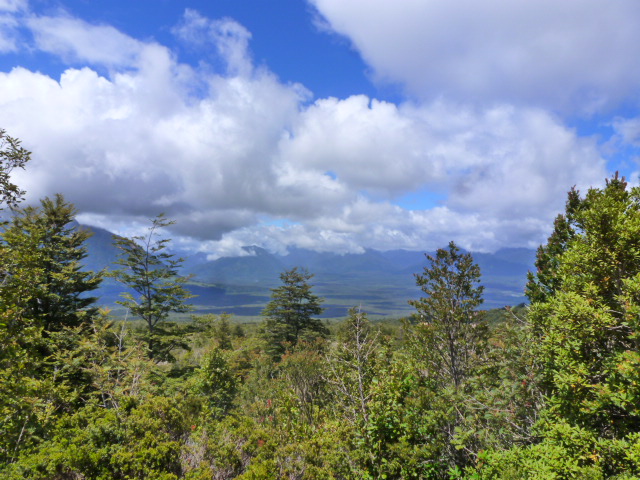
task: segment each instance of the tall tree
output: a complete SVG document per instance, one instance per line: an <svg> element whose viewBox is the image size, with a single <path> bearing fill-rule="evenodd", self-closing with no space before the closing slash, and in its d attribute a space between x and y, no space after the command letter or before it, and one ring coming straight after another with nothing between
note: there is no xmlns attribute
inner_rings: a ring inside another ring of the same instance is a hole
<svg viewBox="0 0 640 480"><path fill-rule="evenodd" d="M0 290L0 427L4 434L0 446L0 459L13 457L20 449L38 441L56 416L78 404L90 387L81 365L73 361L72 357L91 321L96 315L95 298L88 295L101 282L101 274L82 270L82 261L86 255L85 241L91 233L81 229L74 223L75 209L60 194L53 199L43 199L40 208L32 207L16 210L15 215L2 234L0 246L0 261L2 269L2 286Z"/></svg>
<svg viewBox="0 0 640 480"><path fill-rule="evenodd" d="M96 313L95 298L86 294L98 288L102 280L102 274L84 270L82 261L87 255L85 243L92 233L79 227L75 222L76 209L58 193L54 199L46 198L42 200L40 208L28 207L17 210L11 222L2 235L5 276L1 299L15 301L17 295L24 295L24 315L41 323L45 331L59 331L64 328L80 326L87 318ZM28 295L23 290L26 286L29 290Z"/></svg>
<svg viewBox="0 0 640 480"><path fill-rule="evenodd" d="M409 301L417 310L414 325L407 324L407 345L409 354L425 386L421 400L422 407L430 411L430 415L425 415L422 428L431 440L430 461L445 468L461 469L474 462L474 450L458 444L460 430L464 426L467 408L465 400L471 389L471 380L476 374L480 365L486 342L486 328L477 309L482 303L483 288L480 284L480 269L474 262L471 254L461 252L454 242L450 242L447 249L438 249L435 256L426 255L428 262L422 274L415 274L416 282L425 295L417 300Z"/></svg>
<svg viewBox="0 0 640 480"><path fill-rule="evenodd" d="M112 275L131 290L122 294L124 300L117 302L127 308L131 313L145 321L146 327L145 340L150 358L170 358L170 351L175 345L177 338L170 338L174 325L166 321L171 313L183 313L192 310L192 306L186 303L193 296L184 286L189 277L179 275L179 268L184 260L166 251L170 239L164 238L158 239L160 230L175 223L160 214L152 222L147 235L128 238L116 237L115 242L122 252L116 263L123 268L112 271Z"/></svg>
<svg viewBox="0 0 640 480"><path fill-rule="evenodd" d="M570 225L574 233L567 246L556 258L556 266L552 271L558 286L551 294L541 300L534 296L530 318L545 367L546 389L556 407L569 419L594 428L602 435L615 436L640 428L640 410L623 401L613 399L610 395L623 386L612 386L611 382L620 382L622 373L618 370L624 357L639 349L638 336L635 332L640 325L634 313L639 309L637 291L640 280L640 188L629 189L625 179L616 175L607 181L604 189L591 188L583 198L576 195ZM616 417L614 426L609 421Z"/></svg>
<svg viewBox="0 0 640 480"><path fill-rule="evenodd" d="M480 269L474 262L471 254L462 254L454 242L450 242L448 249L438 249L435 257L426 255L429 265L424 267L424 274L416 274L416 283L426 295L417 300L408 301L417 309L418 322L413 340L418 342L416 353L421 351L431 376L438 377L444 386L453 385L457 390L464 381L470 371L482 329L477 326L478 316L477 307L483 303L482 295L484 287L479 285Z"/></svg>
<svg viewBox="0 0 640 480"><path fill-rule="evenodd" d="M327 330L322 321L312 316L321 314L324 310L321 306L323 299L312 293L312 286L307 282L314 276L306 270L295 268L284 272L279 276L283 284L279 287L272 289L271 300L261 313L267 318L263 325L263 335L270 346L274 349L274 353L282 353L285 343L295 345L302 336L310 335L323 337L327 334Z"/></svg>
<svg viewBox="0 0 640 480"><path fill-rule="evenodd" d="M537 472L546 471L546 478L633 478L640 473L640 395L640 215L640 187L629 188L624 178L617 174L602 188L590 188L583 197L576 189L571 191L561 226L553 232L547 245L539 250L538 265L545 265L530 280L528 292L532 301L529 318L533 340L531 346L541 370L541 389L546 401L535 430L540 442L525 448L496 453L488 462L481 478L503 478L508 470L512 478L533 478Z"/></svg>

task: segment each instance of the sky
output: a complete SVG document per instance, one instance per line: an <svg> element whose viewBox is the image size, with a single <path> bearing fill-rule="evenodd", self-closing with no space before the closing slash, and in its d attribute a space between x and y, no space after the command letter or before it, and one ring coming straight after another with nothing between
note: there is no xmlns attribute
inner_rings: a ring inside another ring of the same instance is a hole
<svg viewBox="0 0 640 480"><path fill-rule="evenodd" d="M142 232L159 212L176 221L170 233L178 246L217 257L243 254L242 245L256 245L281 254L294 247L341 253L398 249L431 251L454 241L467 250L488 252L507 247L536 247L546 239L571 187L600 187L616 170L638 184L640 139L640 3L635 0L483 0L173 0L0 0L0 126L32 152L31 162L11 178L27 192L26 204L60 192L78 208L78 221L128 235Z"/></svg>

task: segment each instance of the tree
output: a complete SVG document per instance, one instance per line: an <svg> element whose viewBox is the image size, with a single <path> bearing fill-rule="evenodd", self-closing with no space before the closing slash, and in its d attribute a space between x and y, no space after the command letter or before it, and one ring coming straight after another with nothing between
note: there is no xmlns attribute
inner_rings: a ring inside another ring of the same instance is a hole
<svg viewBox="0 0 640 480"><path fill-rule="evenodd" d="M21 146L21 141L7 135L5 129L0 129L0 204L5 204L11 207L15 207L22 199L25 193L24 191L10 181L10 175L14 169L19 168L24 169L25 164L30 160L31 153Z"/></svg>
<svg viewBox="0 0 640 480"><path fill-rule="evenodd" d="M487 331L476 308L482 303L483 286L479 286L480 270L474 262L471 254L462 254L454 242L450 242L447 249L438 249L435 256L426 255L429 265L425 266L423 274L415 274L416 282L427 296L408 302L417 309L416 325L407 325L407 343L408 351L426 386L420 402L430 415L425 415L423 429L432 440L431 463L457 471L474 462L477 448L468 446L470 442L476 443L475 438L460 442L460 433L464 427L468 410L467 399L471 389L471 380L477 373L481 364L486 343Z"/></svg>
<svg viewBox="0 0 640 480"><path fill-rule="evenodd" d="M86 256L85 241L91 234L74 224L75 209L59 194L53 199L43 199L40 208L29 207L15 211L15 215L2 235L0 246L0 262L2 270L2 285L0 292L0 428L4 433L0 446L0 459L12 456L41 437L56 416L78 404L90 388L89 381L80 364L71 358L90 322L96 315L95 298L87 294L99 286L102 274L83 271L81 262Z"/></svg>
<svg viewBox="0 0 640 480"><path fill-rule="evenodd" d="M435 257L425 255L430 264L426 266L422 275L416 274L416 282L427 296L408 302L417 309L418 323L414 330L413 340L418 342L416 352L423 352L429 375L438 378L443 386L453 385L457 389L461 386L471 370L482 329L478 324L478 314L477 307L483 303L482 294L484 287L478 285L480 276L480 269L473 261L472 254L462 254L454 242L450 242L448 249L438 249Z"/></svg>
<svg viewBox="0 0 640 480"><path fill-rule="evenodd" d="M343 404L344 418L354 425L359 418L368 422L368 405L371 398L370 387L380 362L379 353L380 348L379 331L373 330L366 314L359 309L353 308L349 312L349 317L341 326L338 333L338 341L335 347L328 354L328 362L329 380L336 390L336 397L339 403Z"/></svg>
<svg viewBox="0 0 640 480"><path fill-rule="evenodd" d="M327 333L326 327L322 324L321 320L311 317L320 314L325 310L320 306L323 300L312 292L312 286L307 282L314 276L306 270L296 268L283 272L280 276L283 285L272 290L271 299L262 313L266 318L263 328L263 335L271 347L275 349L274 353L281 354L284 350L284 343L295 345L302 336L316 336L324 337Z"/></svg>
<svg viewBox="0 0 640 480"><path fill-rule="evenodd" d="M98 288L102 280L102 274L83 270L82 260L87 256L86 241L92 233L74 224L76 209L58 193L54 199L43 198L40 208L30 207L17 210L9 226L2 235L5 276L2 298L12 297L25 286L31 291L27 296L22 290L20 295L25 295L24 315L41 323L46 332L59 331L65 327L78 327L97 312L96 299L86 294ZM29 269L31 275L25 275ZM23 284L26 279L29 285Z"/></svg>
<svg viewBox="0 0 640 480"><path fill-rule="evenodd" d="M547 478L610 478L616 475L640 475L640 334L640 187L629 188L625 179L616 173L603 188L590 188L583 197L575 188L570 192L565 214L560 216L547 244L539 249L537 274L531 275L528 290L532 302L529 317L532 338L531 347L540 367L541 389L546 401L534 430L541 442L525 448L499 452L487 460L483 478L504 478L505 471L511 471L514 478L530 478L533 472L548 471Z"/></svg>
<svg viewBox="0 0 640 480"><path fill-rule="evenodd" d="M131 313L145 321L146 327L145 340L150 358L169 359L171 350L176 346L179 335L169 338L176 326L166 321L170 313L188 312L193 308L185 302L194 296L183 286L189 277L180 276L178 272L183 260L165 251L171 239L155 239L159 234L159 230L175 223L166 219L162 213L150 222L152 222L148 235L129 238L116 237L115 243L121 249L121 254L116 263L123 267L112 272L112 276L133 291L121 294L124 300L117 302L127 308Z"/></svg>
<svg viewBox="0 0 640 480"><path fill-rule="evenodd" d="M640 188L628 189L626 181L617 175L607 181L604 189L590 189L584 198L580 198L577 191L572 191L567 204L569 227L572 232L564 250L557 255L551 273L556 279L556 287L545 297L533 297L530 319L545 370L545 391L567 418L596 429L600 435L614 436L640 428L640 410L633 413L618 402L605 401L594 385L611 390L610 382L616 377L619 381L618 363L612 364L613 360L621 361L620 354L637 351L639 344L635 332L637 321L634 316L638 306L637 285L640 280ZM539 272L529 283L537 286L543 273ZM617 418L614 427L610 423L610 418ZM549 239L554 239L555 231Z"/></svg>

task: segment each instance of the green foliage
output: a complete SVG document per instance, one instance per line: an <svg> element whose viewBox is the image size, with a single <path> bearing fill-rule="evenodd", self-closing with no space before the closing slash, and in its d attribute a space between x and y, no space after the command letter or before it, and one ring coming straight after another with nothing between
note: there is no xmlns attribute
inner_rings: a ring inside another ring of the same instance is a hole
<svg viewBox="0 0 640 480"><path fill-rule="evenodd" d="M421 356L429 376L444 386L453 385L458 389L469 375L478 352L477 348L485 330L479 322L479 315L476 309L482 302L483 287L479 286L480 270L470 254L461 254L455 243L451 242L447 250L439 248L435 257L427 256L430 265L425 267L422 275L416 274L416 282L427 296L408 302L416 308L418 324L409 339L415 353Z"/></svg>
<svg viewBox="0 0 640 480"><path fill-rule="evenodd" d="M208 418L220 418L226 414L230 409L237 390L237 380L222 352L220 348L215 348L205 354L201 362L200 368L196 370L193 381L193 387L197 395L202 397L203 407L203 415Z"/></svg>
<svg viewBox="0 0 640 480"><path fill-rule="evenodd" d="M193 308L185 302L193 296L183 287L188 278L179 276L178 271L183 259L175 259L173 255L165 251L170 239L155 239L161 229L174 224L161 214L154 219L147 235L130 238L117 237L115 243L121 250L121 255L117 262L122 268L114 271L110 274L135 293L126 292L121 295L125 300L117 302L126 307L133 315L142 319L146 325L144 337L150 358L161 360L172 360L171 350L180 345L178 341L182 333L174 334L175 326L166 321L170 313L188 312Z"/></svg>
<svg viewBox="0 0 640 480"><path fill-rule="evenodd" d="M73 227L74 208L59 197L43 200L40 208L22 208L5 228L0 246L0 477L10 479L144 479L179 480L296 478L325 479L640 479L640 190L615 177L602 189L590 189L584 197L572 189L565 214L558 218L548 244L539 249L536 274L529 275L528 293L533 305L489 313L476 311L482 302L479 271L470 254L462 254L454 243L436 253L416 280L426 296L410 303L418 310L400 334L386 323L371 325L365 313L353 308L331 337L320 319L321 299L311 292L310 273L295 268L280 275L284 285L275 289L259 330L233 331L229 316L196 316L191 323L168 323L169 313L187 310L188 293L178 272L181 261L165 251L169 240L156 240L158 230L171 224L161 216L154 220L147 236L118 240L123 253L116 277L131 288L122 303L143 320L146 332L141 339L127 322L116 323L106 311L97 311L90 293L99 283L101 275L81 270L87 234ZM16 142L1 147L22 155Z"/></svg>
<svg viewBox="0 0 640 480"><path fill-rule="evenodd" d="M628 189L626 182L616 174L603 189L591 188L583 198L574 189L570 192L565 216L560 217L548 245L539 250L538 274L531 276L528 290L533 302L529 315L533 354L540 367L540 387L546 401L534 430L540 441L532 445L489 454L480 470L481 478L506 478L507 471L514 478L606 478L638 474L637 460L630 452L634 451L640 426L638 369L640 362L638 339L640 298L640 188Z"/></svg>
<svg viewBox="0 0 640 480"><path fill-rule="evenodd" d="M327 362L318 344L303 344L299 343L293 351L287 353L283 356L279 365L280 374L283 381L293 395L291 397L300 416L300 422L305 422L310 425L317 424L324 416L323 410L328 407L329 395L326 376Z"/></svg>
<svg viewBox="0 0 640 480"><path fill-rule="evenodd" d="M50 437L37 451L23 455L17 462L0 472L4 478L42 480L76 478L83 478L100 480L151 479L176 480L182 477L181 450L181 438L189 429L179 404L173 399L160 396L154 396L141 403L133 402L126 409L116 410L89 405L66 417L61 418Z"/></svg>
<svg viewBox="0 0 640 480"><path fill-rule="evenodd" d="M470 254L462 254L452 241L448 248L438 250L435 257L427 256L430 263L416 279L426 296L410 303L416 307L417 313L413 323L405 323L407 352L416 375L420 377L421 394L414 402L418 409L429 414L416 414L419 433L412 434L410 445L416 443L418 439L429 439L428 453L430 474L436 477L449 475L453 478L461 477L465 468L475 463L480 452L488 448L508 448L517 439L528 438L527 430L536 417L531 407L537 400L528 386L534 377L529 358L522 350L522 340L527 336L521 329L504 320L488 328L485 315L476 309L482 302L483 287L479 285L480 271ZM520 408L520 402L528 405Z"/></svg>
<svg viewBox="0 0 640 480"><path fill-rule="evenodd" d="M240 325L235 325L241 329L236 328L232 331L230 320L231 316L225 313L218 316L213 314L195 315L192 317L193 329L197 334L197 340L207 342L213 340L221 350L233 350L232 337L238 337L245 336Z"/></svg>
<svg viewBox="0 0 640 480"><path fill-rule="evenodd" d="M358 309L351 308L348 319L340 326L338 334L338 341L328 353L328 377L334 390L333 394L336 402L340 407L345 419L355 425L367 420L371 395L370 388L382 363L386 363L387 358L382 357L380 333L372 328L366 314Z"/></svg>
<svg viewBox="0 0 640 480"><path fill-rule="evenodd" d="M9 226L2 234L2 243L4 283L0 299L5 305L13 303L29 289L29 293L22 298L24 315L41 323L46 332L58 331L67 326L80 326L85 319L96 313L97 309L92 307L96 299L85 294L99 287L102 275L82 270L82 261L87 255L85 242L91 234L74 226L76 209L59 194L53 200L48 198L42 199L40 208L30 207L17 210Z"/></svg>
<svg viewBox="0 0 640 480"><path fill-rule="evenodd" d="M427 256L430 264L424 268L424 275L416 275L416 282L427 296L409 303L417 308L417 321L415 325L405 324L408 352L425 384L424 407L435 413L425 425L423 431L434 438L435 463L455 469L463 468L471 462L477 447L468 445L470 438L461 439L459 433L465 429L466 415L464 406L465 394L469 393L470 380L476 373L483 360L483 355L486 348L487 331L476 308L482 303L482 287L478 285L481 272L470 254L461 254L455 243L451 242L447 250L439 248L435 257ZM475 440L475 436L471 430L470 437Z"/></svg>
<svg viewBox="0 0 640 480"><path fill-rule="evenodd" d="M638 284L640 277L640 190L636 188L628 190L625 180L614 177L603 190L591 188L584 199L576 199L572 221L576 233L561 256L557 274L562 290L533 306L530 317L537 338L538 352L545 370L545 388L554 409L572 424L578 424L605 438L619 438L640 428L640 412L635 407L634 399L640 394L640 390L634 384L635 353L639 346L636 332L640 325L638 321Z"/></svg>
<svg viewBox="0 0 640 480"><path fill-rule="evenodd" d="M81 261L86 255L84 244L89 234L73 226L75 209L58 194L54 200L43 199L40 208L30 207L18 210L3 233L0 248L0 259L3 275L0 296L0 425L3 433L0 443L0 459L12 459L23 449L40 442L58 415L76 407L81 400L91 389L90 382L75 355L84 332L96 314L95 299L86 295L99 285L102 275L83 271Z"/></svg>
<svg viewBox="0 0 640 480"><path fill-rule="evenodd" d="M293 269L283 272L280 276L283 285L272 290L271 300L262 312L266 318L262 326L262 333L271 354L276 357L284 353L287 344L294 347L301 338L312 342L316 337L323 337L327 335L327 329L320 320L312 317L323 313L321 298L312 293L312 286L307 282L314 276L305 270L294 267Z"/></svg>
<svg viewBox="0 0 640 480"><path fill-rule="evenodd" d="M22 147L20 140L9 136L4 129L0 129L0 203L8 206L12 208L16 207L26 193L10 181L10 176L13 170L17 168L24 168L25 164L30 160L31 153Z"/></svg>

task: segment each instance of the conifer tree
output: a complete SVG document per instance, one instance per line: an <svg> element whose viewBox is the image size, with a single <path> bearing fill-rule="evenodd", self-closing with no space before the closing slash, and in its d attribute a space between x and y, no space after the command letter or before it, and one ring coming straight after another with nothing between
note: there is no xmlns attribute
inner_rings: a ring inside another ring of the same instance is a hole
<svg viewBox="0 0 640 480"><path fill-rule="evenodd" d="M54 199L46 198L42 200L40 208L30 207L16 210L12 221L2 235L4 264L4 285L0 301L14 301L17 295L23 295L23 315L41 324L46 332L59 331L64 328L80 326L98 310L94 305L96 298L87 294L99 287L103 274L84 271L82 261L87 255L85 243L92 233L79 227L75 222L76 209L58 193ZM28 293L23 290L28 287Z"/></svg>
<svg viewBox="0 0 640 480"><path fill-rule="evenodd" d="M74 224L75 208L59 194L53 199L43 199L40 208L32 207L16 210L15 215L3 233L0 248L0 259L2 270L2 287L0 293L0 429L3 433L0 443L0 460L14 457L21 450L39 441L58 415L77 406L91 387L81 365L71 359L96 313L95 298L87 295L99 286L101 275L82 270L82 261L86 255L85 241L91 234Z"/></svg>
<svg viewBox="0 0 640 480"><path fill-rule="evenodd" d="M416 274L416 283L426 295L417 300L408 301L417 309L418 324L416 328L418 346L416 351L422 351L431 376L439 378L443 386L453 385L457 390L470 372L482 330L477 324L478 316L477 307L483 303L482 295L484 287L478 285L480 277L480 269L473 261L471 254L462 254L454 242L450 242L448 249L438 249L435 257L426 255L429 265L425 267L423 274Z"/></svg>
<svg viewBox="0 0 640 480"><path fill-rule="evenodd" d="M640 188L629 189L626 180L616 174L603 189L591 188L583 198L577 191L571 191L567 207L568 226L572 232L563 251L556 255L552 263L555 267L540 272L531 279L532 305L530 318L540 358L544 364L546 382L544 387L557 411L563 414L567 420L592 429L600 435L616 437L640 429L640 410L628 399L640 397L640 391L626 373L623 365L635 365L640 359L636 354L638 347L638 286L640 282ZM540 298L533 287L549 276L554 276L556 285L547 296ZM555 231L550 238L551 243L557 235Z"/></svg>
<svg viewBox="0 0 640 480"><path fill-rule="evenodd" d="M314 276L306 270L296 268L283 272L280 276L283 285L272 290L271 300L262 312L266 319L263 325L263 336L277 355L283 352L285 343L292 345L297 344L300 338L308 335L318 337L324 337L327 333L326 328L319 319L312 317L322 313L324 309L321 306L323 299L312 293L312 286L307 282Z"/></svg>
<svg viewBox="0 0 640 480"><path fill-rule="evenodd" d="M629 188L625 179L617 174L602 188L590 188L583 196L575 189L570 192L565 214L559 217L549 242L538 251L538 271L530 276L528 292L532 301L529 317L532 339L531 348L541 371L540 389L545 399L535 431L538 443L489 455L479 478L535 478L539 472L545 472L545 478L636 478L640 471L640 350L640 196L640 187Z"/></svg>
<svg viewBox="0 0 640 480"><path fill-rule="evenodd" d="M147 235L130 238L116 237L115 244L121 249L121 255L116 263L122 267L110 273L132 291L122 293L124 300L117 302L126 307L133 315L142 319L146 325L144 340L147 345L150 358L171 359L170 350L176 346L176 342L182 344L179 333L167 319L171 313L183 313L192 310L192 306L185 302L193 296L184 286L190 277L179 276L179 269L183 260L166 251L170 239L157 239L160 230L175 223L160 213L152 222Z"/></svg>

